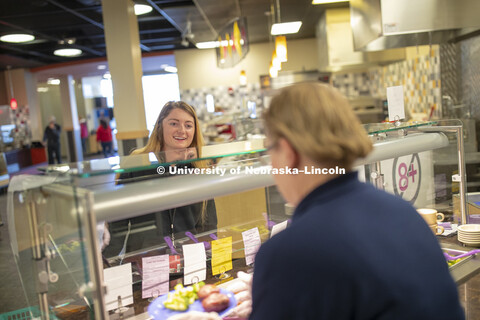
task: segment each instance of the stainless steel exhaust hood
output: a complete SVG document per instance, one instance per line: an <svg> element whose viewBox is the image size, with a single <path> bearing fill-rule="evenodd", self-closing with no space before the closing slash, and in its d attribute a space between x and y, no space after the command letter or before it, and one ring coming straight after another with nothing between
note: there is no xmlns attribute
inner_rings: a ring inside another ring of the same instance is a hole
<svg viewBox="0 0 480 320"><path fill-rule="evenodd" d="M443 43L472 33L480 29L480 0L350 0L350 20L353 33L354 45L354 51L375 51L410 46Z"/></svg>

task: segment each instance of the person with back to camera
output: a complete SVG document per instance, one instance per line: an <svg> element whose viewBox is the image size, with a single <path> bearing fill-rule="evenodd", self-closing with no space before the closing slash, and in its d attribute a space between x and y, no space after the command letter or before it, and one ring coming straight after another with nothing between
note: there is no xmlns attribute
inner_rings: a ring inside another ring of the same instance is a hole
<svg viewBox="0 0 480 320"><path fill-rule="evenodd" d="M145 147L134 150L131 154L135 155L153 152L157 154L160 163L201 157L201 148L204 144L199 122L194 108L182 101L170 101L165 104L159 115L149 139ZM129 250L134 250L142 248L148 243L153 244L158 243L158 238L163 241L163 237L168 236L174 238L178 233L189 231L195 234L212 230L216 231L217 221L216 208L213 200L209 200L160 212L154 214L157 226L157 234L155 238L149 239L141 238L137 239L129 238L130 244ZM155 169L120 174L118 184L128 183L134 181L155 178L162 178ZM203 167L207 165L204 161L196 161L185 166ZM146 217L138 217L131 219L132 223L140 221Z"/></svg>
<svg viewBox="0 0 480 320"><path fill-rule="evenodd" d="M61 126L56 123L56 118L52 116L49 121L49 123L45 129L43 139L43 144L47 143L48 164L55 164L55 160L59 165L61 162L60 139L61 130Z"/></svg>
<svg viewBox="0 0 480 320"><path fill-rule="evenodd" d="M274 176L277 187L286 201L296 206L291 226L263 244L256 255L252 289L253 308L249 319L410 319L463 319L464 315L459 300L457 290L438 242L428 226L408 202L360 181L352 168L355 159L366 157L372 149L372 144L346 99L337 89L324 84L304 83L285 88L274 98L264 116L267 144L273 168L325 168L344 167L347 173L341 175L286 174Z"/></svg>
<svg viewBox="0 0 480 320"><path fill-rule="evenodd" d="M112 131L110 127L105 119L100 119L100 124L97 130L96 137L96 141L100 142L105 159L106 158L112 155L113 155L113 144Z"/></svg>
<svg viewBox="0 0 480 320"><path fill-rule="evenodd" d="M439 244L429 227L412 206L402 199L375 188L370 184L360 182L352 167L355 160L367 156L372 149L372 144L345 97L336 88L320 83L304 83L285 88L271 100L270 107L264 113L267 149L270 155L273 169L288 168L292 169L344 167L346 174L330 175L308 174L283 174L274 175L277 188L287 202L296 206L290 226L264 243L256 254L252 286L246 286L247 300L240 303L228 316L261 320L298 320L302 319L327 320L357 319L454 320L465 318L459 300L458 293ZM208 317L187 312L174 320L202 320ZM252 278L242 279L238 278L249 285ZM251 289L251 300L247 299Z"/></svg>

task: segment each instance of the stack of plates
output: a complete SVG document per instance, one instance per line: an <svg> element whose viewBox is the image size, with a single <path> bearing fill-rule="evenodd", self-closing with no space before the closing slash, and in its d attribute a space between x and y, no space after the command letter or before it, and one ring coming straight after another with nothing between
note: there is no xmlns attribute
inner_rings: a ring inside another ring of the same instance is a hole
<svg viewBox="0 0 480 320"><path fill-rule="evenodd" d="M470 246L480 246L480 224L466 224L464 225L458 226L458 240L463 243Z"/></svg>

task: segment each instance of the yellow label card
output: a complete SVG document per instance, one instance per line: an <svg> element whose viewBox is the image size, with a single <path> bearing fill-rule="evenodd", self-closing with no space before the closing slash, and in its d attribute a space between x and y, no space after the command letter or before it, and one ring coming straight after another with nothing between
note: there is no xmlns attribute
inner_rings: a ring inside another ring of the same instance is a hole
<svg viewBox="0 0 480 320"><path fill-rule="evenodd" d="M232 269L232 237L227 237L221 239L215 240L211 242L212 246L212 258L211 262L212 266L212 275L220 274Z"/></svg>

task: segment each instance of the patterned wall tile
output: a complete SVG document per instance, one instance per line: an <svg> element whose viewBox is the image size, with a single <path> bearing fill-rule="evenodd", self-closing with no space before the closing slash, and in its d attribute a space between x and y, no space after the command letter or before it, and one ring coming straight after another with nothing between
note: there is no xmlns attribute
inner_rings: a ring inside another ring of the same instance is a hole
<svg viewBox="0 0 480 320"><path fill-rule="evenodd" d="M469 112L476 119L480 119L480 38L478 35L477 37L465 40L460 43L461 67L460 83L461 87L461 101L466 107L466 112Z"/></svg>
<svg viewBox="0 0 480 320"><path fill-rule="evenodd" d="M23 146L31 144L31 137L29 107L20 106L15 110L10 113L10 117L11 123L15 125L15 129L11 131L11 136L13 139L13 148L19 148Z"/></svg>
<svg viewBox="0 0 480 320"><path fill-rule="evenodd" d="M382 99L386 99L386 88L390 86L397 86L401 85L404 87L405 105L407 112L412 113L424 113L429 114L433 106L435 108L433 117L441 117L441 90L440 63L439 50L433 47L429 55L395 63L382 67L377 67L371 68L366 72L341 73L333 74L330 82L348 97L371 96Z"/></svg>
<svg viewBox="0 0 480 320"><path fill-rule="evenodd" d="M181 90L180 94L181 100L186 102L195 107L200 114L206 112L206 97L210 94L214 97L215 105L228 111L240 111L242 108L242 101L251 101L255 102L258 108L262 108L263 101L259 83L248 83L244 88L239 85L225 86L221 86L206 88L191 89Z"/></svg>

